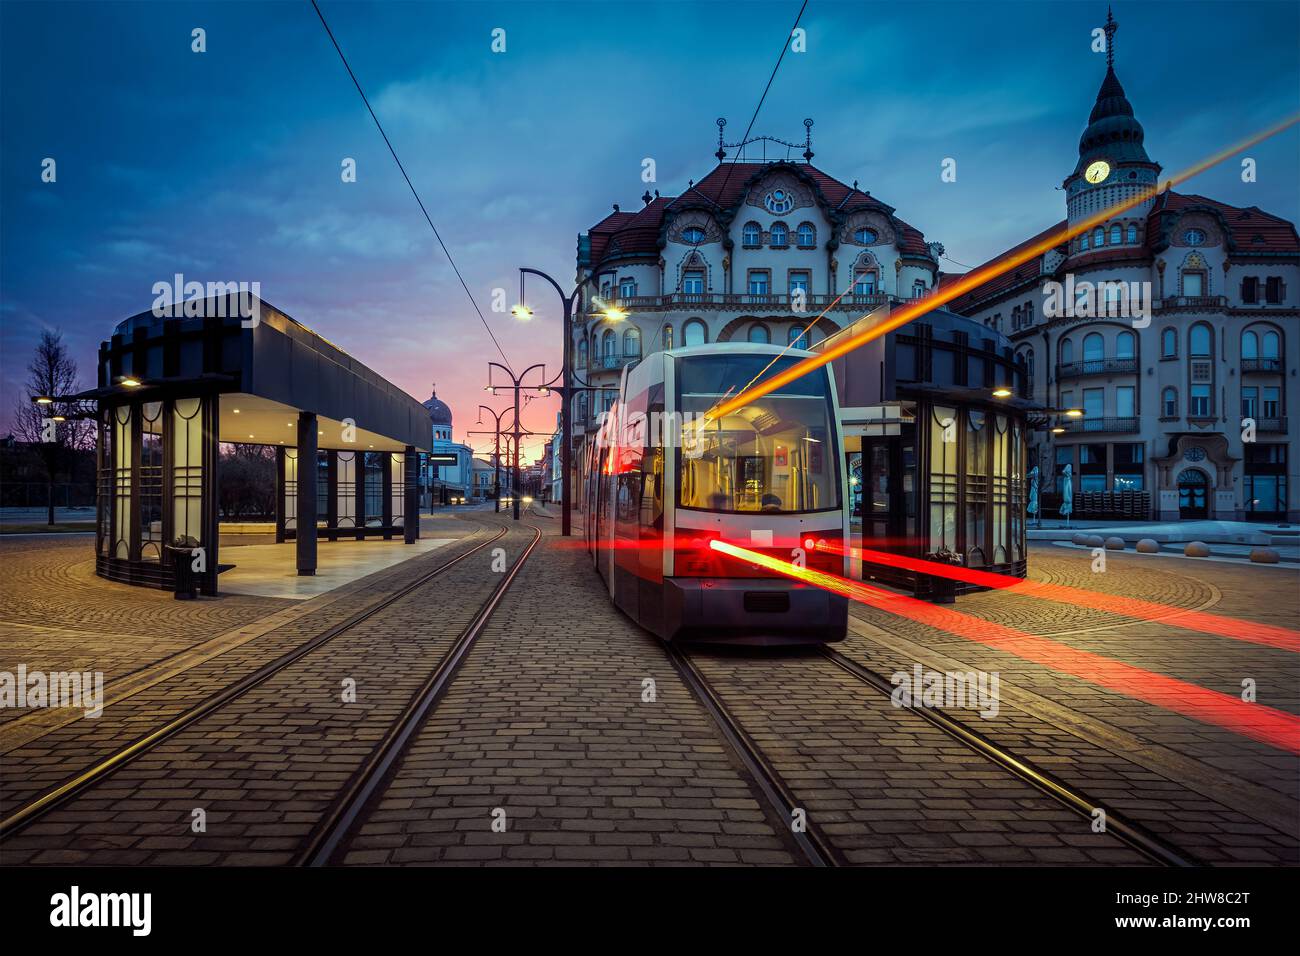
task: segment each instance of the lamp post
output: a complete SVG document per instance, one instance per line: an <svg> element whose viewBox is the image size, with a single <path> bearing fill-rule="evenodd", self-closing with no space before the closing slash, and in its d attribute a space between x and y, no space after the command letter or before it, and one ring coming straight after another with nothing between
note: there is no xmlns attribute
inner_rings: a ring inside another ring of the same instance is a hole
<svg viewBox="0 0 1300 956"><path fill-rule="evenodd" d="M545 280L554 288L562 303L563 309L563 366L561 374L562 383L559 389L562 398L561 421L561 450L562 494L561 534L568 537L571 533L572 477L570 464L572 453L572 403L575 390L571 384L572 372L572 334L574 309L586 285L596 279L595 272L582 280L571 294L567 295L557 281L545 272L536 269L521 267L521 301L514 311L517 317L524 318L532 314L523 303L524 276L529 273ZM608 310L606 314L611 318L622 318L627 316L620 310Z"/></svg>
<svg viewBox="0 0 1300 956"><path fill-rule="evenodd" d="M520 517L520 503L519 498L520 478L519 461L521 437L527 433L521 428L520 417L520 394L522 389L535 389L543 393L549 391L549 382L536 386L526 386L522 384L525 377L535 369L542 370L543 380L545 377L544 364L538 363L528 367L516 377L508 367L496 362L489 362L489 378L493 368L500 369L512 382L512 386L495 386L489 381L488 388L494 391L496 387L509 387L513 389L514 399L514 428L510 433L514 439L512 466L513 489L512 500L512 519L518 521Z"/></svg>
<svg viewBox="0 0 1300 956"><path fill-rule="evenodd" d="M504 409L499 413L484 405L479 405L480 412L486 411L495 419L494 442L494 513L499 513L500 507L500 453L501 417L511 409ZM482 421L480 414L479 422L481 425Z"/></svg>

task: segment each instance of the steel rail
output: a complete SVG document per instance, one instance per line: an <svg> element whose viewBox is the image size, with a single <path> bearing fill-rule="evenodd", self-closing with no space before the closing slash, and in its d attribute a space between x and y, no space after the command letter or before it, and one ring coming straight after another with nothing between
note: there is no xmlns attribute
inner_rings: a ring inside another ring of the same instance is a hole
<svg viewBox="0 0 1300 956"><path fill-rule="evenodd" d="M155 730L97 762L56 788L27 803L0 821L0 840L11 836L78 794L214 711L249 692L303 657L370 618L469 557L497 541L508 532L503 529L483 542L447 561L375 604L356 613L214 694Z"/></svg>
<svg viewBox="0 0 1300 956"><path fill-rule="evenodd" d="M1105 809L1105 832L1114 836L1153 862L1170 867L1196 867L1204 864L1137 823L1109 809L1024 758L1019 757L942 711L923 706L905 705L908 709L976 752L1009 771L1018 778L1091 822L1097 809ZM823 646L820 651L827 659L862 682L891 698L895 687L882 675L835 650Z"/></svg>
<svg viewBox="0 0 1300 956"><path fill-rule="evenodd" d="M349 835L373 798L388 778L410 742L443 694L542 536L540 528L529 525L535 536L494 589L491 595L413 696L360 768L351 777L345 789L331 805L322 821L314 828L307 845L296 858L297 865L319 867L336 861Z"/></svg>

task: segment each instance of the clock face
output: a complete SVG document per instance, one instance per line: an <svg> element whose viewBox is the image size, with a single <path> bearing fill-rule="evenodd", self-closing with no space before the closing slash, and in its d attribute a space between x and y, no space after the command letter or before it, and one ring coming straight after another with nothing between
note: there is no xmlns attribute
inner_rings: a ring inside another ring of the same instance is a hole
<svg viewBox="0 0 1300 956"><path fill-rule="evenodd" d="M1097 160L1088 166L1085 172L1085 177L1088 182L1094 184L1099 183L1106 179L1110 172L1110 166L1105 160Z"/></svg>

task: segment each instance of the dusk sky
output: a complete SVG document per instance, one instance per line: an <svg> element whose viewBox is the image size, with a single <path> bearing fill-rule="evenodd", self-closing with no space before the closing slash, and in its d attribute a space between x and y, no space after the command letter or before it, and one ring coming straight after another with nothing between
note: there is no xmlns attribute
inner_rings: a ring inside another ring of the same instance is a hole
<svg viewBox="0 0 1300 956"><path fill-rule="evenodd" d="M0 4L0 352L0 435L19 393L30 351L43 326L62 330L90 387L96 346L122 317L150 308L158 280L259 281L264 298L424 401L433 382L454 411L457 438L474 427L489 361L498 357L308 2L29 4ZM517 368L540 361L557 371L561 345L558 301L548 286L530 283L531 324L490 310L495 286L517 298L519 265L541 268L572 285L577 236L618 204L640 208L642 158L656 159L659 191L673 196L713 168L717 117L738 137L746 127L799 6L799 2L324 3L322 8L480 307ZM808 52L786 56L753 131L793 140L812 116L815 165L847 183L856 180L947 250L946 271L963 271L1063 218L1062 180L1075 166L1077 144L1106 67L1089 34L1106 19L1106 3L812 3L804 15ZM1170 174L1300 109L1300 4L1237 3L1117 3L1116 70L1145 129L1147 151ZM1259 181L1245 185L1234 159L1179 187L1300 221L1299 127L1251 149ZM550 434L558 405L553 397L529 405L525 426ZM943 158L958 160L957 183L940 182ZM506 29L507 53L491 53L491 30ZM57 160L57 183L41 183L43 158ZM190 52L194 27L207 31L207 53ZM357 183L340 181L345 156L357 160Z"/></svg>

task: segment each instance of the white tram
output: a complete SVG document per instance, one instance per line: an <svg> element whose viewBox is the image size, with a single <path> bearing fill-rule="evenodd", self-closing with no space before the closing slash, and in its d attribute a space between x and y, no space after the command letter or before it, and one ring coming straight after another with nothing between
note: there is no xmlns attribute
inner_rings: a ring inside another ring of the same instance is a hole
<svg viewBox="0 0 1300 956"><path fill-rule="evenodd" d="M726 343L654 353L623 374L619 393L584 461L583 516L587 548L615 603L637 622L666 640L767 644L837 641L847 634L847 599L716 550L709 543L713 538L817 570L844 575L847 559L834 551L848 542L847 494L837 398L829 365L814 371L719 419L704 414L757 379L767 379L812 354L760 344ZM805 547L809 539L830 545L831 550Z"/></svg>

